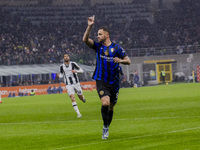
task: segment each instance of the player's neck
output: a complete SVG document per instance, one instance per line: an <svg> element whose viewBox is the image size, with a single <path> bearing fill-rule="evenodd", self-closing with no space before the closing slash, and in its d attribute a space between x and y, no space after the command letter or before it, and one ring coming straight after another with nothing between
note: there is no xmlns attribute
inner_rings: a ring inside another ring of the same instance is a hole
<svg viewBox="0 0 200 150"><path fill-rule="evenodd" d="M111 39L107 40L103 43L103 45L108 47L109 46L113 43L109 40Z"/></svg>

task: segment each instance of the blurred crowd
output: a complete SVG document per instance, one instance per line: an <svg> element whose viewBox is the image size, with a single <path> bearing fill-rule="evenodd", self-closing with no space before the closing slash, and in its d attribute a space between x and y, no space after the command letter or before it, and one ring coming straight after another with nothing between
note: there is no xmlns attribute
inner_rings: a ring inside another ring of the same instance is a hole
<svg viewBox="0 0 200 150"><path fill-rule="evenodd" d="M162 35L165 41L169 46L186 45L197 45L199 44L200 32L200 25L199 27L200 21L200 12L199 8L200 6L200 2L195 0L194 1L190 0L183 0L183 2L181 3L174 4L174 9L172 10L164 10L156 13L156 20L155 25L156 23L157 28L160 28L162 32Z"/></svg>
<svg viewBox="0 0 200 150"><path fill-rule="evenodd" d="M130 5L126 3L116 4L111 3L109 4L97 4L93 7L84 7L88 10L86 13L82 6L71 6L76 8L77 12L67 14L67 19L71 21L62 20L65 13L60 14L62 17L56 22L52 22L50 17L45 13L40 12L40 16L47 18L49 17L49 21L36 24L31 19L26 17L25 12L20 13L25 15L18 15L17 7L4 9L2 5L0 8L0 65L11 65L34 64L38 64L61 63L65 52L69 53L72 60L82 64L90 65L94 65L95 53L87 48L82 41L82 37L87 25L87 17L90 13L96 15L96 23L91 35L97 41L97 29L102 26L107 26L111 31L111 39L119 44L126 49L141 48L150 48L166 46L180 46L197 45L200 38L200 9L199 11L200 2L195 0L195 4L191 1L183 1L174 5L174 9L168 10L159 10L154 12L155 20L153 24L148 21L148 19L142 18L134 19L134 17L124 18L123 15L128 12L118 11L122 14L118 14L118 21L112 17L106 18L107 15L114 16L116 9L111 9L114 8ZM140 7L135 10L142 10L139 12L134 12L141 14L148 10L144 10L144 5L136 5ZM53 15L56 15L57 9L53 10ZM105 11L107 7L112 11ZM34 18L35 12L31 12ZM101 7L105 9L96 9ZM70 7L66 7L66 9L71 9ZM36 6L28 6L32 8ZM81 17L80 14L84 14Z"/></svg>

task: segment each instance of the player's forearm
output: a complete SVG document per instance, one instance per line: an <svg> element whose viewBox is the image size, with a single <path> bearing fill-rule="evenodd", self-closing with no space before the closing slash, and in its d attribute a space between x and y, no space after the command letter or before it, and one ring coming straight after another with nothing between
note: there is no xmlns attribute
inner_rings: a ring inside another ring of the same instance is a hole
<svg viewBox="0 0 200 150"><path fill-rule="evenodd" d="M83 41L86 42L88 41L90 32L92 27L92 25L89 26L89 24L85 32L83 37Z"/></svg>
<svg viewBox="0 0 200 150"><path fill-rule="evenodd" d="M83 73L84 72L82 68L77 69L79 70L72 70L72 73Z"/></svg>
<svg viewBox="0 0 200 150"><path fill-rule="evenodd" d="M113 58L114 63L120 63L126 65L130 65L131 63L131 61L127 55L126 57L125 57L122 59L121 59L117 57Z"/></svg>
<svg viewBox="0 0 200 150"><path fill-rule="evenodd" d="M120 63L126 65L130 65L131 63L131 61L128 56L127 58L123 59L120 60Z"/></svg>
<svg viewBox="0 0 200 150"><path fill-rule="evenodd" d="M90 33L92 26L93 25L88 25L88 26L84 34L83 38L83 42L84 42L90 47L94 46L92 45L93 43L91 42L94 42L90 39L89 38Z"/></svg>
<svg viewBox="0 0 200 150"><path fill-rule="evenodd" d="M84 72L82 68L78 69L80 70L76 70L77 73L83 73Z"/></svg>

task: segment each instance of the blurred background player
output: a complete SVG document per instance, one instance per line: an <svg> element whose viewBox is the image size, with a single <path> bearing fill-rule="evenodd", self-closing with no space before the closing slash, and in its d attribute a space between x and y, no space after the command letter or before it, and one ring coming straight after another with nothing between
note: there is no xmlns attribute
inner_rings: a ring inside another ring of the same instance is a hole
<svg viewBox="0 0 200 150"><path fill-rule="evenodd" d="M64 82L66 85L66 87L68 94L71 99L72 103L72 105L77 114L77 118L83 117L82 116L78 108L77 104L75 100L75 94L76 92L79 98L79 99L85 103L86 101L86 99L84 98L81 86L79 82L79 77L78 79L77 73L83 73L83 69L78 66L75 62L71 62L68 54L64 54L64 62L60 67L60 74L57 74L57 77L62 78L64 78Z"/></svg>

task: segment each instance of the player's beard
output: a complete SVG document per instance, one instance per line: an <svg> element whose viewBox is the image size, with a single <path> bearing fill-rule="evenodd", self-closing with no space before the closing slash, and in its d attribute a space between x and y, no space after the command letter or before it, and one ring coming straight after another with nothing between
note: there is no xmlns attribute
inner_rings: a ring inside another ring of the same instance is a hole
<svg viewBox="0 0 200 150"><path fill-rule="evenodd" d="M69 59L64 59L64 62L67 63L71 60Z"/></svg>
<svg viewBox="0 0 200 150"><path fill-rule="evenodd" d="M103 43L101 44L105 43L106 39L106 38L102 39L98 39L99 43Z"/></svg>

